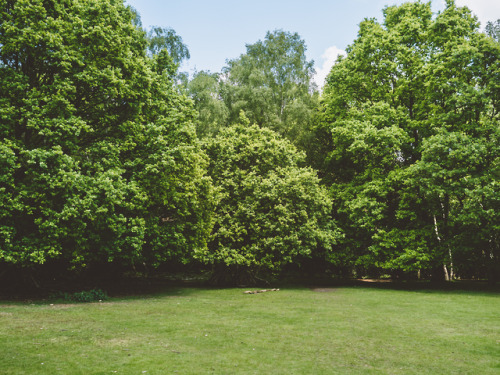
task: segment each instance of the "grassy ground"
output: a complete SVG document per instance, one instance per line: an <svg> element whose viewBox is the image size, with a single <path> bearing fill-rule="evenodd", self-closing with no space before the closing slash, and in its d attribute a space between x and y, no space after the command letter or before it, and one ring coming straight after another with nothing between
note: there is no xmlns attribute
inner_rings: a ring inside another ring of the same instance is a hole
<svg viewBox="0 0 500 375"><path fill-rule="evenodd" d="M153 296L115 299L107 302L86 304L42 303L0 303L0 374L289 374L500 374L500 294L474 291L398 290L383 288L343 287L345 288L315 290L299 288L249 295L243 293L244 289L213 289L173 288Z"/></svg>

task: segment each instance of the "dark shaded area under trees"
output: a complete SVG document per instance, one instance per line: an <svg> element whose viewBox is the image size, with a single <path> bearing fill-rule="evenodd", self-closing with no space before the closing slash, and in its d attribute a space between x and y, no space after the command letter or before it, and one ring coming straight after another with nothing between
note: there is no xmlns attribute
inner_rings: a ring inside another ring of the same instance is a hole
<svg viewBox="0 0 500 375"><path fill-rule="evenodd" d="M481 279L496 281L500 271L499 165L500 107L500 64L499 21L488 23L483 34L474 15L449 0L443 13L433 14L429 3L415 2L385 8L383 23L369 18L360 23L359 35L333 67L321 94L313 83L314 66L305 56L306 44L296 32L272 31L218 73L198 72L191 79L178 68L190 54L181 37L168 27L143 30L138 13L120 0L62 1L0 1L0 278L2 282L40 286L67 280L94 280L95 284L127 275L141 275L213 272L210 280L216 284L248 284L281 277L340 279L389 276L400 280L423 278L436 280Z"/></svg>

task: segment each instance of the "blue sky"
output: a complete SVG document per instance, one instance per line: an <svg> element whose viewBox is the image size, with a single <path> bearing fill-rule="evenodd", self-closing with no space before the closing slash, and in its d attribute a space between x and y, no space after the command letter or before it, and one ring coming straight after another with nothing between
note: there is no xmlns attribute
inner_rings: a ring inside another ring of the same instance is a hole
<svg viewBox="0 0 500 375"><path fill-rule="evenodd" d="M365 18L374 17L381 20L383 6L404 3L402 0L257 0L247 1L213 0L126 0L126 4L133 6L140 13L144 27L154 26L171 27L182 37L190 52L192 58L180 69L190 72L204 70L219 72L225 64L227 59L234 59L246 51L245 44L251 44L265 37L266 32L278 29L298 33L306 42L308 60L314 60L317 73L316 82L321 85L335 58L356 38L359 23ZM456 0L457 5L466 5L477 15L483 27L487 21L500 19L500 0ZM434 13L444 8L444 0L431 0Z"/></svg>

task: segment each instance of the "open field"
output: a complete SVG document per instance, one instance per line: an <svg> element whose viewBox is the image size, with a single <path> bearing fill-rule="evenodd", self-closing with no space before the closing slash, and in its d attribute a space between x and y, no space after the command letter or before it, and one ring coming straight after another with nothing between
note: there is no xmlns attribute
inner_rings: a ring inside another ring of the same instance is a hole
<svg viewBox="0 0 500 375"><path fill-rule="evenodd" d="M170 288L158 294L141 297L113 299L107 302L86 304L72 304L51 302L31 303L0 302L0 374L298 374L500 374L500 294L473 291L397 290L386 288L345 287L316 289L296 288L251 295L243 294L244 289L216 289Z"/></svg>

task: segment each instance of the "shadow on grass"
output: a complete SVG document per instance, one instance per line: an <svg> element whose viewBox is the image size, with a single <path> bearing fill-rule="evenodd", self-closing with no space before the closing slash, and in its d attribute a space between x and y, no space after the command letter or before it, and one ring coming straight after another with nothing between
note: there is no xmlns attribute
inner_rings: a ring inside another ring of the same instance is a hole
<svg viewBox="0 0 500 375"><path fill-rule="evenodd" d="M95 289L103 290L109 296L110 300L126 300L162 297L179 297L191 295L194 290L210 289L205 287L203 281L197 279L191 280L155 278L122 278L113 280L95 281L91 282L87 281L49 283L40 288L25 288L16 285L4 286L0 291L0 301L16 303L20 302L39 303L77 303L79 302L65 301L61 296L65 293L71 294L75 292L88 291Z"/></svg>
<svg viewBox="0 0 500 375"><path fill-rule="evenodd" d="M423 293L441 293L445 292L449 294L464 294L473 293L479 295L490 296L500 293L500 284L489 284L487 281L465 280L438 283L427 281L396 281L384 279L378 280L371 279L367 280L358 279L354 280L340 280L328 284L329 287L346 288L361 288L387 290L396 290ZM320 284L315 286L317 288L325 285Z"/></svg>
<svg viewBox="0 0 500 375"><path fill-rule="evenodd" d="M52 284L36 290L25 290L14 287L6 290L0 290L0 301L16 303L64 303L65 301L55 295L61 292L71 292L95 289L102 289L107 293L111 300L131 300L164 297L186 297L201 291L207 290L228 289L224 287L218 287L208 286L204 278L191 278L187 279L159 277L141 277L137 278L126 278L102 281L97 283ZM345 288L358 288L395 290L424 293L441 293L460 294L473 293L479 295L490 296L500 294L500 283L492 285L485 281L466 280L438 283L427 281L395 281L384 279L330 279L322 277L318 278L311 277L306 279L301 278L282 280L276 280L270 284L272 288L289 289L310 289L316 291L323 291ZM254 287L248 287L249 290L259 289Z"/></svg>
<svg viewBox="0 0 500 375"><path fill-rule="evenodd" d="M284 279L275 283L276 287L283 288L306 288L318 290L332 288L356 288L396 290L426 293L443 292L456 294L471 293L489 295L500 293L500 283L496 283L492 284L485 280L457 280L449 282L432 282L428 280L407 280L403 281L399 280L383 279L350 279L330 278L322 276L317 277L313 276L309 277L305 277L301 276Z"/></svg>

